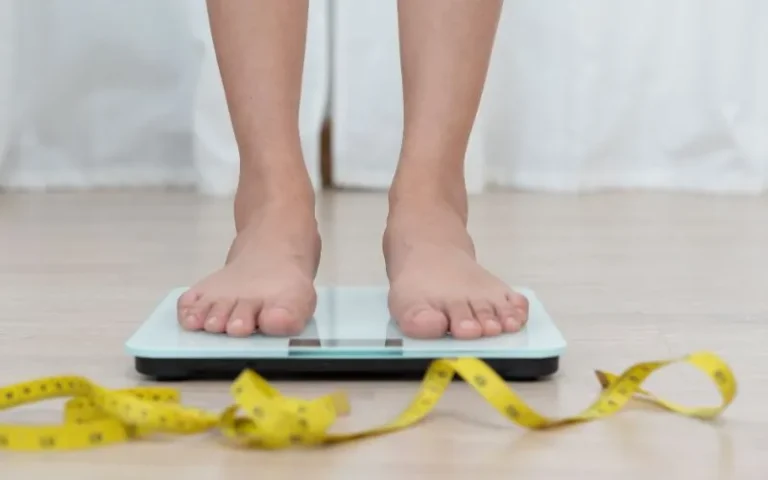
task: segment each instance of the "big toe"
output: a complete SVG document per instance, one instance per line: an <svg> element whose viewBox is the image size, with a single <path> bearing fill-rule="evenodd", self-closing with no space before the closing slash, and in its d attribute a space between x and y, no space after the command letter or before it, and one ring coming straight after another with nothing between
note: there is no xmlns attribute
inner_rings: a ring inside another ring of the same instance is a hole
<svg viewBox="0 0 768 480"><path fill-rule="evenodd" d="M399 316L395 308L393 313L399 327L405 336L416 338L438 338L444 336L448 329L448 317L442 312L435 309L428 305L418 305L404 309L405 313Z"/></svg>
<svg viewBox="0 0 768 480"><path fill-rule="evenodd" d="M295 309L283 307L269 307L262 310L258 319L258 327L260 331L267 335L276 336L286 336L295 335L300 334L306 324L307 319L297 313Z"/></svg>

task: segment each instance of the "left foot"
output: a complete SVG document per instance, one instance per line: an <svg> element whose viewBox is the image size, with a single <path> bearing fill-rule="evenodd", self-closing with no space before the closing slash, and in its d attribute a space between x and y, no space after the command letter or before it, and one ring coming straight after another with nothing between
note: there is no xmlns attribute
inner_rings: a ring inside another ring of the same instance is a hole
<svg viewBox="0 0 768 480"><path fill-rule="evenodd" d="M405 335L416 338L437 338L449 334L458 339L471 339L520 330L528 319L528 301L524 296L511 290L507 285L476 262L473 243L466 227L465 216L449 202L432 198L392 200L383 244L388 276L390 281L389 304L390 312Z"/></svg>

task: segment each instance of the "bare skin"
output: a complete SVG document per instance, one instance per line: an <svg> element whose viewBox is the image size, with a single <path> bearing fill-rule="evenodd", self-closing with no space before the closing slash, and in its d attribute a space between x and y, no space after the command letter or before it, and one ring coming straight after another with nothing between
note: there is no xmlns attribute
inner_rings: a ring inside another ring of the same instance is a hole
<svg viewBox="0 0 768 480"><path fill-rule="evenodd" d="M444 335L447 329L455 338L475 338L519 330L527 320L528 307L526 298L510 290L503 282L477 263L473 243L466 228L468 212L464 175L464 157L484 85L502 5L502 0L400 0L398 4L405 117L403 145L395 178L390 193L390 211L383 244L390 285L390 309L405 334L413 337L430 338Z"/></svg>
<svg viewBox="0 0 768 480"><path fill-rule="evenodd" d="M209 0L208 6L212 32L223 82L241 158L239 183L235 199L235 222L237 234L224 267L201 281L180 298L178 308L180 322L185 328L241 336L251 335L257 328L267 335L287 335L300 332L316 307L316 295L313 283L319 261L321 243L314 215L314 194L301 152L298 119L307 19L307 0Z"/></svg>
<svg viewBox="0 0 768 480"><path fill-rule="evenodd" d="M457 338L468 339L517 331L528 321L528 301L476 262L473 242L467 230L468 207L464 178L464 157L483 89L502 0L402 0L398 1L405 114L405 128L401 155L390 195L390 208L383 246L390 286L389 307L405 335L420 338L436 338L449 333ZM320 241L314 217L314 197L300 152L298 134L298 108L306 24L307 0L208 0L209 13L223 80L241 155L241 177L235 203L237 234L225 266L190 289L179 301L179 322L188 329L247 336L258 330L269 335L288 335L300 332L314 311L316 299L313 283L320 255Z"/></svg>

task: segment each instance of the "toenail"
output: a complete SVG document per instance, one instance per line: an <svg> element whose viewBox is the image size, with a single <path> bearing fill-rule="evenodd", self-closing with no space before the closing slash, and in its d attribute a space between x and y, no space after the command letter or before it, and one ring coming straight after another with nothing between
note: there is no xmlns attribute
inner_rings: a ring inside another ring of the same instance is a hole
<svg viewBox="0 0 768 480"><path fill-rule="evenodd" d="M217 323L217 318L215 317L211 317L207 319L205 323L206 327L211 328L215 327Z"/></svg>
<svg viewBox="0 0 768 480"><path fill-rule="evenodd" d="M229 323L231 328L237 329L241 329L244 325L244 323L242 319L238 318Z"/></svg>
<svg viewBox="0 0 768 480"><path fill-rule="evenodd" d="M460 324L461 327L465 329L470 329L475 328L476 324L476 322L472 320L463 320Z"/></svg>
<svg viewBox="0 0 768 480"><path fill-rule="evenodd" d="M184 324L188 327L194 327L194 324L195 326L197 320L196 317L192 316L193 315L189 315L184 318Z"/></svg>

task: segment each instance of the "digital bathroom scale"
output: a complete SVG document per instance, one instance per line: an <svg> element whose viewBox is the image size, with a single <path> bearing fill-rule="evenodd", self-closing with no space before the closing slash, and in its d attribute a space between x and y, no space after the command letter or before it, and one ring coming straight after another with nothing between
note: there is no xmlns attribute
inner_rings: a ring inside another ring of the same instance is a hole
<svg viewBox="0 0 768 480"><path fill-rule="evenodd" d="M388 287L319 287L315 314L302 333L294 337L269 337L256 334L246 338L229 337L225 334L185 331L177 322L177 300L186 288L172 290L127 342L126 349L135 359L136 371L158 380L192 380L206 378L233 378L246 369L253 369L266 378L355 378L359 379L406 378L422 378L432 359L468 356L481 358L507 380L533 380L549 376L557 371L560 357L567 344L534 292L527 289L515 289L528 298L530 307L529 322L520 332L475 340L459 340L448 337L432 340L413 339L404 336L390 317L387 304Z"/></svg>

